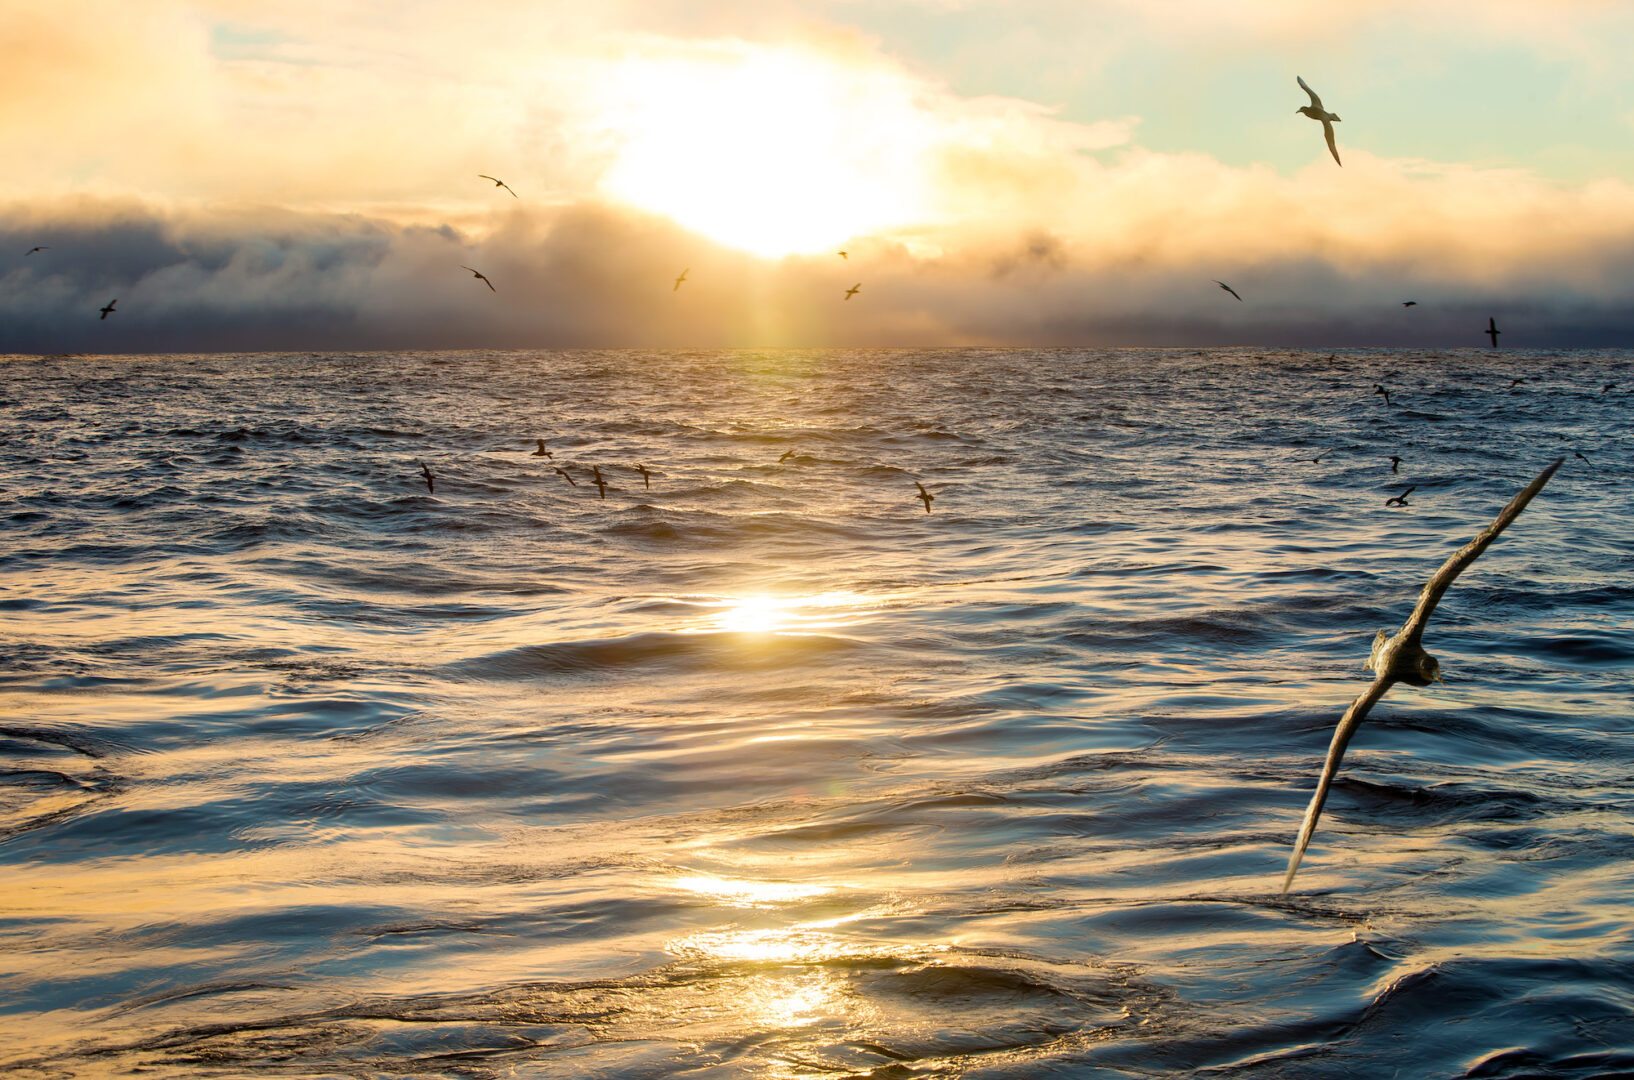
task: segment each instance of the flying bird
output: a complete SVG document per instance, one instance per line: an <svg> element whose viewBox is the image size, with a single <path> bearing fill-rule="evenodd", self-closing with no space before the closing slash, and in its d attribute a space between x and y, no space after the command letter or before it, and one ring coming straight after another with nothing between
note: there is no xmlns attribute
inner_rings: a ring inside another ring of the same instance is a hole
<svg viewBox="0 0 1634 1080"><path fill-rule="evenodd" d="M117 302L117 298L109 301L108 304L100 309L100 319L105 320L109 314L115 313L115 305Z"/></svg>
<svg viewBox="0 0 1634 1080"><path fill-rule="evenodd" d="M420 462L422 473L428 488L428 492L434 494L434 474L424 462Z"/></svg>
<svg viewBox="0 0 1634 1080"><path fill-rule="evenodd" d="M574 481L570 474L560 467L553 467L553 471L560 475L569 482L572 487L577 487L576 481Z"/></svg>
<svg viewBox="0 0 1634 1080"><path fill-rule="evenodd" d="M860 282L858 282L845 293L844 299L848 301L853 295L860 291Z"/></svg>
<svg viewBox="0 0 1634 1080"><path fill-rule="evenodd" d="M540 438L535 440L538 448L529 456L544 456L549 458L553 458L553 453L547 450L544 439Z"/></svg>
<svg viewBox="0 0 1634 1080"><path fill-rule="evenodd" d="M1233 288L1222 281L1215 279L1218 286L1223 290L1229 293L1241 302L1242 298L1237 294Z"/></svg>
<svg viewBox="0 0 1634 1080"><path fill-rule="evenodd" d="M1507 389L1513 389L1517 386L1527 381L1524 377L1518 377L1513 379L1512 379Z"/></svg>
<svg viewBox="0 0 1634 1080"><path fill-rule="evenodd" d="M916 497L923 501L927 515L931 512L931 503L936 497L927 491L920 482L914 481L919 492Z"/></svg>
<svg viewBox="0 0 1634 1080"><path fill-rule="evenodd" d="M680 284L687 280L687 275L690 269L691 268L687 268L675 279L672 291L677 291Z"/></svg>
<svg viewBox="0 0 1634 1080"><path fill-rule="evenodd" d="M479 178L488 179L494 182L495 186L503 188L513 195L513 197L517 197L515 192L505 183L497 178L484 174L478 174Z"/></svg>
<svg viewBox="0 0 1634 1080"><path fill-rule="evenodd" d="M780 456L777 463L782 464L792 457L796 456L797 451L794 449L790 449Z"/></svg>
<svg viewBox="0 0 1634 1080"><path fill-rule="evenodd" d="M601 498L605 499L606 484L600 472L598 466L592 466L593 482L597 487Z"/></svg>
<svg viewBox="0 0 1634 1080"><path fill-rule="evenodd" d="M1315 457L1311 459L1313 464L1318 464L1324 458L1331 453L1333 448L1328 448L1323 450Z"/></svg>
<svg viewBox="0 0 1634 1080"><path fill-rule="evenodd" d="M462 264L461 268L468 270L473 273L474 277L480 280L488 286L491 291L497 292L489 279L482 273L468 266Z"/></svg>
<svg viewBox="0 0 1634 1080"><path fill-rule="evenodd" d="M50 250L49 246L35 246L25 253L25 258L39 252Z"/></svg>
<svg viewBox="0 0 1634 1080"><path fill-rule="evenodd" d="M633 468L642 475L645 488L650 489L650 477L649 470L642 464L637 464Z"/></svg>
<svg viewBox="0 0 1634 1080"><path fill-rule="evenodd" d="M1574 456L1584 461L1584 462L1592 467L1592 463L1587 456L1580 451L1574 449Z"/></svg>
<svg viewBox="0 0 1634 1080"><path fill-rule="evenodd" d="M1392 462L1392 473L1399 473L1399 465L1403 459L1398 456L1392 456L1388 459Z"/></svg>
<svg viewBox="0 0 1634 1080"><path fill-rule="evenodd" d="M1325 111L1319 96L1304 81L1302 77L1296 76L1297 83L1304 89L1311 99L1311 104L1298 108L1296 112L1322 123L1327 144L1336 163L1342 166L1335 142L1335 137L1332 124L1341 120L1338 115Z"/></svg>
<svg viewBox="0 0 1634 1080"><path fill-rule="evenodd" d="M836 253L843 259L848 259L848 251L841 250Z"/></svg>
<svg viewBox="0 0 1634 1080"><path fill-rule="evenodd" d="M1604 393L1619 386L1616 382L1612 382L1603 385L1600 389L1600 393Z"/></svg>
<svg viewBox="0 0 1634 1080"><path fill-rule="evenodd" d="M1484 332L1489 335L1491 342L1491 347L1495 349L1497 346L1497 336L1503 332L1496 328L1495 321L1495 317L1489 317L1489 329Z"/></svg>
<svg viewBox="0 0 1634 1080"><path fill-rule="evenodd" d="M1416 489L1416 486L1410 486L1398 495L1387 499L1385 504L1387 507L1392 505L1401 506L1408 506L1407 496Z"/></svg>
<svg viewBox="0 0 1634 1080"><path fill-rule="evenodd" d="M1441 679L1439 663L1422 648L1422 637L1427 621L1456 577L1479 557L1532 500L1565 460L1559 457L1500 511L1493 523L1449 557L1425 585L1410 616L1393 638L1381 629L1376 636L1365 668L1376 673L1373 683L1350 704L1334 732L1317 787L1306 812L1282 884L1281 894L1286 894L1310 840L1346 748L1368 712L1398 680L1421 688Z"/></svg>
<svg viewBox="0 0 1634 1080"><path fill-rule="evenodd" d="M1391 406L1391 401L1389 393L1381 384L1375 384L1374 395L1383 395L1385 399L1387 406Z"/></svg>
<svg viewBox="0 0 1634 1080"><path fill-rule="evenodd" d="M1417 306L1418 302L1415 300L1411 300L1402 302L1402 307L1408 307Z"/></svg>

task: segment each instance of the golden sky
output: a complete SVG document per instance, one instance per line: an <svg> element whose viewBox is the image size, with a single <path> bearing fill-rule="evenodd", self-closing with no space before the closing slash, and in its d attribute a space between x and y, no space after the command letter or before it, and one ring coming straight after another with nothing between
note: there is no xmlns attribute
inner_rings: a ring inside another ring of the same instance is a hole
<svg viewBox="0 0 1634 1080"><path fill-rule="evenodd" d="M755 3L304 0L88 0L52 5L0 0L0 132L11 151L0 165L0 351L190 348L1047 343L1480 344L1467 322L1497 312L1517 331L1506 344L1618 344L1626 331L1634 234L1634 79L1623 60L1634 41L1634 5L1561 3L1201 0L761 0ZM1303 75L1335 113L1342 168L1330 159L1294 76ZM120 314L96 327L95 309L116 295ZM459 265L480 267L496 288L491 294ZM1213 279L1231 281L1245 303L1218 292ZM476 177L502 177L518 198Z"/></svg>

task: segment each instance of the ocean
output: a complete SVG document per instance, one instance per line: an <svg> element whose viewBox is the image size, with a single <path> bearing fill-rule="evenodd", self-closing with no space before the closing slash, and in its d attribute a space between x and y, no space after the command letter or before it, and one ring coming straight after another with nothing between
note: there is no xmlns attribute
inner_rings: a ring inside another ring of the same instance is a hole
<svg viewBox="0 0 1634 1080"><path fill-rule="evenodd" d="M707 1078L1593 1077L1634 1074L1634 355L1618 351L961 350L419 353L0 358L0 1075L24 1077ZM1555 457L1561 472L1444 598L1425 635L1446 683L1392 689L1357 735L1292 891L1278 888L1336 719L1372 677L1362 667L1375 631L1400 627L1429 575Z"/></svg>

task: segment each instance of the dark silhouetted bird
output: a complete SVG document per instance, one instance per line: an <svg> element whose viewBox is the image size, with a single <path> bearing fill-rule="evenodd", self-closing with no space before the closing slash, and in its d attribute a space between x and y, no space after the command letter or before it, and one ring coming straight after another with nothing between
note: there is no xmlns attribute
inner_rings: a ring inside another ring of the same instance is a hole
<svg viewBox="0 0 1634 1080"><path fill-rule="evenodd" d="M544 456L548 458L553 458L553 453L546 448L545 440L536 438L537 448L530 456Z"/></svg>
<svg viewBox="0 0 1634 1080"><path fill-rule="evenodd" d="M472 272L475 278L480 280L489 287L491 291L497 292L491 282L485 275L478 271L462 264L461 268L466 269Z"/></svg>
<svg viewBox="0 0 1634 1080"><path fill-rule="evenodd" d="M1508 389L1513 389L1517 386L1528 381L1524 378L1513 378L1509 384Z"/></svg>
<svg viewBox="0 0 1634 1080"><path fill-rule="evenodd" d="M1489 317L1489 329L1484 332L1489 335L1491 342L1491 347L1495 349L1497 346L1497 336L1503 332L1496 328L1495 321L1495 317Z"/></svg>
<svg viewBox="0 0 1634 1080"><path fill-rule="evenodd" d="M560 467L553 467L553 471L560 475L570 483L570 485L576 488L577 486L576 482L567 471Z"/></svg>
<svg viewBox="0 0 1634 1080"><path fill-rule="evenodd" d="M600 497L605 500L606 483L599 471L599 466L592 466L593 478L593 483L597 486Z"/></svg>
<svg viewBox="0 0 1634 1080"><path fill-rule="evenodd" d="M39 252L50 250L49 246L35 246L25 253L25 258Z"/></svg>
<svg viewBox="0 0 1634 1080"><path fill-rule="evenodd" d="M836 253L843 259L848 259L848 251L841 250Z"/></svg>
<svg viewBox="0 0 1634 1080"><path fill-rule="evenodd" d="M1241 303L1242 299L1232 287L1222 281L1215 279L1218 286L1223 290L1229 293Z"/></svg>
<svg viewBox="0 0 1634 1080"><path fill-rule="evenodd" d="M1418 302L1414 300L1410 300L1401 303L1403 307L1408 307L1417 306Z"/></svg>
<svg viewBox="0 0 1634 1080"><path fill-rule="evenodd" d="M117 298L109 301L108 304L100 309L100 319L105 320L109 314L115 313L115 305L117 302Z"/></svg>
<svg viewBox="0 0 1634 1080"><path fill-rule="evenodd" d="M1311 459L1313 464L1317 464L1332 452L1332 448L1322 450L1315 458Z"/></svg>
<svg viewBox="0 0 1634 1080"><path fill-rule="evenodd" d="M434 474L424 462L420 462L422 473L428 488L428 493L434 494Z"/></svg>
<svg viewBox="0 0 1634 1080"><path fill-rule="evenodd" d="M1416 486L1410 486L1398 495L1387 499L1385 506L1404 506L1408 505L1407 496L1416 489Z"/></svg>
<svg viewBox="0 0 1634 1080"><path fill-rule="evenodd" d="M675 280L672 291L677 291L680 284L686 281L690 268L686 268L682 272Z"/></svg>
<svg viewBox="0 0 1634 1080"><path fill-rule="evenodd" d="M1376 673L1373 683L1351 703L1337 726L1328 749L1318 785L1304 816L1282 885L1282 894L1286 894L1310 841L1328 793L1348 745L1366 715L1398 680L1421 688L1441 679L1439 663L1423 649L1422 639L1426 623L1445 593L1459 574L1470 565L1523 510L1565 460L1557 459L1502 509L1492 524L1451 555L1423 588L1414 609L1400 630L1392 637L1382 628L1376 635L1366 667Z"/></svg>
<svg viewBox="0 0 1634 1080"><path fill-rule="evenodd" d="M1336 163L1342 166L1335 142L1335 135L1332 123L1340 121L1340 117L1325 110L1319 97L1304 81L1302 77L1296 76L1296 80L1302 89L1306 90L1312 104L1298 108L1296 112L1322 123L1326 142Z"/></svg>
<svg viewBox="0 0 1634 1080"><path fill-rule="evenodd" d="M1388 459L1392 462L1392 473L1399 473L1399 465L1403 459L1398 456L1392 456Z"/></svg>
<svg viewBox="0 0 1634 1080"><path fill-rule="evenodd" d="M794 449L790 449L783 453L778 460L779 464L783 463L796 455L797 451Z"/></svg>
<svg viewBox="0 0 1634 1080"><path fill-rule="evenodd" d="M633 467L643 478L645 488L650 489L650 477L649 470L642 464L638 464Z"/></svg>
<svg viewBox="0 0 1634 1080"><path fill-rule="evenodd" d="M916 497L923 501L927 515L931 512L931 503L935 497L924 488L921 482L915 481L919 493Z"/></svg>
<svg viewBox="0 0 1634 1080"><path fill-rule="evenodd" d="M1374 395L1383 395L1385 399L1387 406L1391 405L1391 401L1389 393L1381 384L1375 384Z"/></svg>
<svg viewBox="0 0 1634 1080"><path fill-rule="evenodd" d="M860 281L846 291L844 299L848 301L853 295L860 291Z"/></svg>
<svg viewBox="0 0 1634 1080"><path fill-rule="evenodd" d="M490 179L498 187L502 187L513 195L513 197L517 197L515 192L504 182L494 177L484 174L478 174L479 178Z"/></svg>

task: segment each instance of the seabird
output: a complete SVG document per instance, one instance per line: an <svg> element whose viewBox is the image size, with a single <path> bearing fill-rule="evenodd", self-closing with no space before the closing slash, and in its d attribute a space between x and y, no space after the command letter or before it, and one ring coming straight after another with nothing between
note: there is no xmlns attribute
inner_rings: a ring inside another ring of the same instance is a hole
<svg viewBox="0 0 1634 1080"><path fill-rule="evenodd" d="M115 305L117 302L117 298L109 301L108 304L100 309L100 319L105 320L110 313L115 313Z"/></svg>
<svg viewBox="0 0 1634 1080"><path fill-rule="evenodd" d="M1587 456L1580 451L1574 449L1574 456L1584 461L1584 462L1592 467L1592 463Z"/></svg>
<svg viewBox="0 0 1634 1080"><path fill-rule="evenodd" d="M428 488L428 492L434 494L434 476L428 465L423 462L420 462L422 473Z"/></svg>
<svg viewBox="0 0 1634 1080"><path fill-rule="evenodd" d="M1415 300L1411 300L1402 302L1402 307L1408 307L1417 306L1418 302Z"/></svg>
<svg viewBox="0 0 1634 1080"><path fill-rule="evenodd" d="M50 250L49 246L35 246L25 253L25 258L39 252Z"/></svg>
<svg viewBox="0 0 1634 1080"><path fill-rule="evenodd" d="M570 474L560 467L553 467L554 472L564 477L573 487L577 487L576 481L574 481Z"/></svg>
<svg viewBox="0 0 1634 1080"><path fill-rule="evenodd" d="M1490 336L1491 342L1491 347L1495 349L1497 346L1497 336L1503 332L1496 328L1495 321L1495 317L1489 317L1489 329L1485 332Z"/></svg>
<svg viewBox="0 0 1634 1080"><path fill-rule="evenodd" d="M844 299L848 301L853 295L860 291L860 282L858 282L845 293Z"/></svg>
<svg viewBox="0 0 1634 1080"><path fill-rule="evenodd" d="M1449 557L1425 585L1410 616L1394 637L1381 629L1376 636L1365 668L1376 672L1374 682L1350 704L1334 732L1317 788L1306 811L1280 891L1286 894L1310 840L1335 775L1348 744L1371 708L1380 701L1395 682L1402 681L1415 686L1426 686L1441 679L1439 663L1422 648L1422 637L1427 621L1456 577L1487 549L1497 536L1519 515L1565 460L1559 457L1500 511L1493 523Z"/></svg>
<svg viewBox="0 0 1634 1080"><path fill-rule="evenodd" d="M593 477L593 481L597 487L601 498L605 499L606 484L599 471L599 467L592 465Z"/></svg>
<svg viewBox="0 0 1634 1080"><path fill-rule="evenodd" d="M1217 284L1222 290L1226 291L1241 302L1242 298L1237 294L1233 288L1222 281L1215 279Z"/></svg>
<svg viewBox="0 0 1634 1080"><path fill-rule="evenodd" d="M1342 165L1336 146L1332 123L1340 121L1340 117L1325 110L1318 95L1304 81L1302 77L1296 76L1297 83L1305 90L1311 99L1311 104L1298 108L1296 112L1322 123L1327 144L1336 163Z"/></svg>
<svg viewBox="0 0 1634 1080"><path fill-rule="evenodd" d="M924 488L921 482L915 481L916 486L919 492L918 498L924 502L925 508L927 514L931 513L931 503L935 497Z"/></svg>
<svg viewBox="0 0 1634 1080"><path fill-rule="evenodd" d="M640 473L643 477L645 488L650 489L650 475L648 469L642 464L637 464L633 468Z"/></svg>
<svg viewBox="0 0 1634 1080"><path fill-rule="evenodd" d="M1527 381L1525 378L1514 378L1509 385L1508 389L1513 389L1518 385Z"/></svg>
<svg viewBox="0 0 1634 1080"><path fill-rule="evenodd" d="M1604 393L1618 386L1617 382L1612 382L1603 385L1600 389L1600 393Z"/></svg>
<svg viewBox="0 0 1634 1080"><path fill-rule="evenodd" d="M687 275L690 269L691 268L685 268L682 272L675 280L672 291L677 291L680 284L687 280Z"/></svg>
<svg viewBox="0 0 1634 1080"><path fill-rule="evenodd" d="M1388 459L1392 462L1392 473L1399 473L1399 465L1403 459L1398 456L1392 456Z"/></svg>
<svg viewBox="0 0 1634 1080"><path fill-rule="evenodd" d="M797 451L793 449L790 449L780 456L777 463L782 464L790 458L796 455Z"/></svg>
<svg viewBox="0 0 1634 1080"><path fill-rule="evenodd" d="M1387 406L1391 406L1391 401L1389 393L1381 384L1375 384L1374 395L1383 395L1385 399Z"/></svg>
<svg viewBox="0 0 1634 1080"><path fill-rule="evenodd" d="M1404 506L1408 505L1407 496L1416 489L1416 486L1410 486L1398 495L1387 499L1385 506Z"/></svg>
<svg viewBox="0 0 1634 1080"><path fill-rule="evenodd" d="M493 285L485 275L471 267L462 265L461 268L466 269L473 273L474 277L482 281L489 287L491 291L497 292Z"/></svg>
<svg viewBox="0 0 1634 1080"><path fill-rule="evenodd" d="M513 189L509 188L508 184L494 177L484 174L478 174L480 178L492 180L497 187L502 187L513 195L513 197L517 197Z"/></svg>
<svg viewBox="0 0 1634 1080"><path fill-rule="evenodd" d="M544 439L540 438L535 440L538 448L529 456L544 456L549 458L553 458L553 453L547 450Z"/></svg>
<svg viewBox="0 0 1634 1080"><path fill-rule="evenodd" d="M1326 456L1331 453L1333 448L1328 448L1321 451L1315 458L1311 459L1313 464L1319 463Z"/></svg>
<svg viewBox="0 0 1634 1080"><path fill-rule="evenodd" d="M841 250L836 253L843 259L848 259L848 251Z"/></svg>

